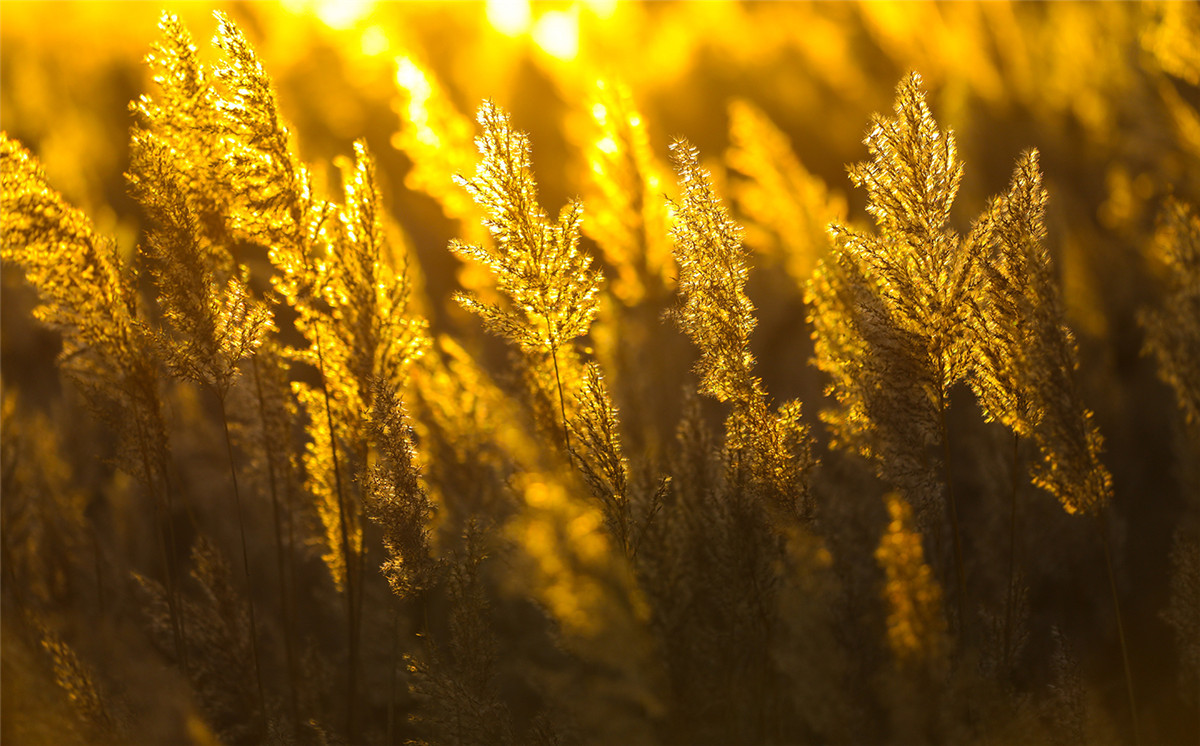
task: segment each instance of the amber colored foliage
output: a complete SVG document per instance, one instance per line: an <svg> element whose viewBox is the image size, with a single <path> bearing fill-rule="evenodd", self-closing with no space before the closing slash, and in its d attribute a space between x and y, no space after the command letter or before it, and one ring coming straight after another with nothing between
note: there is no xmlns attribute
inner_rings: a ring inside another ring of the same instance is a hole
<svg viewBox="0 0 1200 746"><path fill-rule="evenodd" d="M0 39L0 361L3 391L0 428L0 742L9 743L557 744L570 743L1192 743L1200 735L1200 11L1194 3L628 3L611 0L427 4L295 0L278 4L4 3Z"/></svg>

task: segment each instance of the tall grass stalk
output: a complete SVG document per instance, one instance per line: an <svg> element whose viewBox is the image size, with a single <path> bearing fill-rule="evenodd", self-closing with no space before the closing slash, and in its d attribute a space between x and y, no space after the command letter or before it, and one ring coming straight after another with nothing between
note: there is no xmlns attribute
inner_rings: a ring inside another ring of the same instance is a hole
<svg viewBox="0 0 1200 746"><path fill-rule="evenodd" d="M959 623L959 632L965 639L966 621L965 611L966 605L966 588L960 525L953 480L951 452L946 415L948 404L944 389L939 383L938 392L939 426L943 448L944 476L947 495L947 505L950 513L953 535L953 542L957 585L956 604Z"/></svg>
<svg viewBox="0 0 1200 746"><path fill-rule="evenodd" d="M225 392L218 388L217 393L221 411L223 429L229 462L241 546L242 562L247 594L247 603L249 615L251 645L264 734L269 732L267 705L263 684L260 655L258 643L256 605L254 599L254 591L248 555L243 508L240 493L232 441L229 430Z"/></svg>
<svg viewBox="0 0 1200 746"><path fill-rule="evenodd" d="M290 505L288 512L288 537L285 545L277 480L267 432L265 399L256 355L250 358L260 419L260 429L262 453L267 470L268 486L271 498L276 547L277 570L279 575L281 607L284 623L284 642L289 694L289 704L294 731L299 737L300 719L297 686L297 674L295 657L294 620L292 595L293 589L288 570L290 558L294 549L291 532L291 516Z"/></svg>
<svg viewBox="0 0 1200 746"><path fill-rule="evenodd" d="M345 569L345 591L348 632L348 657L346 715L346 731L349 738L353 740L355 716L358 658L359 631L358 608L355 601L354 565L349 536L349 526L347 502L344 493L330 393L326 381L326 373L322 341L319 328L315 328L314 346L316 351L327 423L330 433L330 450L338 502L339 520Z"/></svg>
<svg viewBox="0 0 1200 746"><path fill-rule="evenodd" d="M569 459L571 452L568 421L565 404L565 400L563 386L557 356L557 344L552 341L550 348L560 406L565 450ZM549 326L549 317L547 321Z"/></svg>
<svg viewBox="0 0 1200 746"><path fill-rule="evenodd" d="M1122 656L1123 668L1133 733L1134 744L1140 744L1141 740L1136 700L1125 629L1113 567L1110 533L1106 506L1102 506L1099 512L1100 519L1098 525L1102 538L1107 573Z"/></svg>
<svg viewBox="0 0 1200 746"><path fill-rule="evenodd" d="M160 518L160 530L157 534L167 591L167 598L176 652L183 672L189 671L189 665L186 640L186 627L177 584L173 559L176 555L177 544L173 516L174 512L169 485L163 491L165 495L157 493L153 486L154 478L150 466L150 459L146 449L146 438L140 418L134 417L137 429L140 455L148 489L151 493L151 499ZM166 472L164 467L161 475L166 479Z"/></svg>
<svg viewBox="0 0 1200 746"><path fill-rule="evenodd" d="M1008 585L1005 609L1005 618L1003 632L1003 661L1006 668L1011 665L1012 620L1014 611L1016 589L1015 580L1015 573L1018 491L1021 478L1019 467L1019 435L1014 431L1012 438L1011 484L1008 561Z"/></svg>

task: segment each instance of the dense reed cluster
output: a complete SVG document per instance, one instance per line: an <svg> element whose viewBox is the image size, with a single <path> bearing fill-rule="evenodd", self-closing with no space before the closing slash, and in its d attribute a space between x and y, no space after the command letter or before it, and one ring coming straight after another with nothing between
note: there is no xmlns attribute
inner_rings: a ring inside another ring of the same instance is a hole
<svg viewBox="0 0 1200 746"><path fill-rule="evenodd" d="M1072 281L1087 234L1053 211L1074 202L1067 158L1032 137L967 189L969 159L918 72L902 73L890 113L871 118L847 187L810 172L766 107L740 94L728 99L727 151L678 137L666 145L618 71L558 78L575 197L565 199L525 116L484 98L472 122L430 64L406 54L393 59L396 128L387 154L355 132L335 158L312 157L288 122L292 95L235 21L218 11L213 48L200 49L180 18L165 12L146 64L153 84L131 104L124 201L95 216L71 205L15 130L0 134L0 222L6 303L2 430L4 743L23 744L1103 743L1183 741L1200 735L1200 232L1195 171L1168 196L1117 173L1104 208L1113 225L1142 242L1146 295L1121 322L1138 343L1126 366L1145 366L1133 389L1103 370L1103 322ZM1166 3L1141 38L1171 121L1197 122L1197 19ZM1137 481L1140 433L1119 431L1143 395L1156 407L1165 499ZM62 381L36 386L50 371L14 357L14 331L49 338ZM1200 140L1182 124L1156 167L1163 174L1200 160ZM419 194L425 220L397 214L394 192ZM455 238L429 245L446 220ZM1152 571L1153 594L1133 586Z"/></svg>

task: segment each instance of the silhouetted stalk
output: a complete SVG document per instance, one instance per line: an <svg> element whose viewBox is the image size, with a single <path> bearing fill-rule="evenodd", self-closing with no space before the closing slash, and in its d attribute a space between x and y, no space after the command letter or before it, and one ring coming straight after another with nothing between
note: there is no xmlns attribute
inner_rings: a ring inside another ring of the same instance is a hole
<svg viewBox="0 0 1200 746"><path fill-rule="evenodd" d="M948 551L945 542L945 522L941 520L931 521L931 531L932 551L929 561L939 575L946 575L950 572L947 556ZM920 451L922 470L926 473L930 473L933 468L930 463L930 457L926 449Z"/></svg>
<svg viewBox="0 0 1200 746"><path fill-rule="evenodd" d="M364 538L358 550L354 555L356 618L358 622L357 640L360 649L362 634L361 629L364 611L366 580L367 553L369 548ZM352 510L351 520L355 535L361 537L365 537L363 510ZM361 452L357 456L364 472L370 462L370 444L363 440ZM373 403L368 403L365 408L368 412L372 409Z"/></svg>
<svg viewBox="0 0 1200 746"><path fill-rule="evenodd" d="M136 423L140 454L147 487L151 494L151 499L160 515L160 529L157 536L166 582L168 609L171 620L176 652L182 668L187 673L189 666L186 643L186 630L182 612L182 606L179 602L173 559L177 547L173 518L173 508L169 488L164 489L165 495L158 494L154 487L155 480L150 465L150 458L147 451L146 438L140 419L135 415L133 419ZM161 472L165 479L165 467Z"/></svg>
<svg viewBox="0 0 1200 746"><path fill-rule="evenodd" d="M156 510L165 512L165 519L160 527L158 539L166 581L168 608L171 619L176 652L182 668L186 673L189 669L186 641L186 624L183 614L183 607L179 600L173 560L177 555L177 543L173 521L174 510L172 491L168 482L168 471L161 450L154 460L158 466L157 473L151 469L151 456L148 443L149 438L145 431L144 424L138 413L134 413L133 420L135 424L138 448L146 483ZM134 346L122 326L120 336L123 347L128 348ZM155 473L160 476L163 482L162 495L157 492L155 486ZM157 392L151 390L150 395L155 397Z"/></svg>
<svg viewBox="0 0 1200 746"><path fill-rule="evenodd" d="M1017 516L1017 502L1019 479L1019 436L1014 431L1013 436L1011 476L1010 515L1010 527L1008 561L1008 590L1006 602L1003 638L1003 658L1006 668L1010 663L1012 624L1015 601L1015 563Z"/></svg>
<svg viewBox="0 0 1200 746"><path fill-rule="evenodd" d="M1122 613L1119 600L1111 556L1111 547L1106 507L1102 506L1099 513L1100 517L1099 525L1103 540L1103 545L1107 571L1121 649L1125 681L1135 745L1141 743L1135 694Z"/></svg>
<svg viewBox="0 0 1200 746"><path fill-rule="evenodd" d="M332 413L331 400L327 384L320 332L316 329L314 344L316 348L322 391L330 436L330 448L337 495L343 554L345 592L348 627L348 653L346 730L348 739L353 741L358 659L358 622L352 571L352 556L349 537L348 508L341 479L337 445L337 437Z"/></svg>
<svg viewBox="0 0 1200 746"><path fill-rule="evenodd" d="M361 651L362 623L364 617L366 556L368 549L365 540L358 551L353 554L353 566L347 565L347 579L354 572L355 631L355 664L359 664L359 655ZM356 536L364 536L362 510L353 511L352 520ZM361 464L368 464L367 455L363 454Z"/></svg>
<svg viewBox="0 0 1200 746"><path fill-rule="evenodd" d="M564 442L569 461L570 460L571 452L569 441L569 430L565 408L565 398L557 358L557 345L552 339L550 346L560 406L564 436ZM551 323L548 314L546 318L548 327Z"/></svg>
<svg viewBox="0 0 1200 746"><path fill-rule="evenodd" d="M390 670L389 685L389 693L387 713L386 742L387 746L393 746L395 742L395 710L398 685L397 671L399 659L399 647L398 643L399 627L399 616L396 610L396 602L394 596L389 604L391 615L391 643L389 661Z"/></svg>
<svg viewBox="0 0 1200 746"><path fill-rule="evenodd" d="M773 633L772 615L768 611L764 602L765 591L760 583L758 574L752 565L749 575L752 587L752 595L762 631L762 641L754 661L757 671L753 683L755 688L754 697L756 701L756 715L759 740L764 738L769 729L770 710L770 655Z"/></svg>
<svg viewBox="0 0 1200 746"><path fill-rule="evenodd" d="M951 451L948 435L946 416L947 403L944 389L939 382L938 392L939 418L940 433L943 447L944 475L947 493L947 503L949 507L953 532L955 567L958 589L956 605L959 619L959 633L965 637L966 620L965 611L966 595L961 534L952 474Z"/></svg>
<svg viewBox="0 0 1200 746"><path fill-rule="evenodd" d="M261 443L266 466L273 513L273 521L276 539L277 561L280 585L282 617L284 621L284 644L289 686L289 702L294 730L299 736L300 720L297 689L292 620L291 588L287 574L287 559L293 546L289 543L285 552L281 517L281 513L276 476L267 433L265 400L257 363L257 356L251 356L250 361L254 379L259 410Z"/></svg>
<svg viewBox="0 0 1200 746"><path fill-rule="evenodd" d="M651 509L649 514L644 520L630 552L630 558L632 559L636 557L651 523L662 507L662 501L659 499Z"/></svg>
<svg viewBox="0 0 1200 746"><path fill-rule="evenodd" d="M242 504L238 482L232 443L229 430L224 391L217 389L217 394L221 410L223 428L232 480L236 513L238 524L248 605L252 654L263 723L264 734L270 733L267 713L267 703L263 685L257 632L256 609L253 586L249 563Z"/></svg>
<svg viewBox="0 0 1200 746"><path fill-rule="evenodd" d="M293 640L297 639L295 605L295 591L298 586L296 578L296 564L294 560L296 543L294 525L295 506L293 501L294 495L289 485L285 492L285 515L288 555L293 560L288 563L288 587L291 593L289 600L291 604L285 623L286 634L290 635ZM293 725L295 731L298 736L301 731L301 723L298 719ZM297 701L299 698L299 691L301 687L298 682L297 689ZM296 676L299 683L299 675L297 671ZM288 482L284 481L287 487Z"/></svg>

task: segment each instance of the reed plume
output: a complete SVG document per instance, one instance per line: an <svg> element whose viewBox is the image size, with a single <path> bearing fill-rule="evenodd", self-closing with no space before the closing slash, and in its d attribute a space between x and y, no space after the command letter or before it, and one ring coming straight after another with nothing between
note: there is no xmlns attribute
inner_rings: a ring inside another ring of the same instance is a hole
<svg viewBox="0 0 1200 746"><path fill-rule="evenodd" d="M159 552L167 585L175 654L186 666L185 625L179 605L176 572L175 506L167 468L170 458L162 405L156 347L137 293L137 276L124 262L113 239L98 234L84 214L67 204L48 184L35 158L20 145L0 132L0 257L23 268L27 281L37 290L41 304L33 311L36 319L62 334L61 368L77 382L95 413L117 433L117 458L122 468L146 488L160 521Z"/></svg>
<svg viewBox="0 0 1200 746"><path fill-rule="evenodd" d="M575 343L587 334L597 313L602 274L592 267L592 258L579 248L583 207L574 200L563 208L557 221L552 223L538 202L528 137L513 128L508 115L487 101L478 110L482 134L476 139L481 158L474 178L458 180L486 214L485 224L494 238L494 246L470 246L455 241L451 249L488 267L495 277L497 288L508 298L509 310L460 293L458 302L481 317L490 329L520 346L532 374L537 398L553 400L556 391L565 451L582 471L621 547L628 549L630 515L626 491L627 465L620 451L619 420L597 365L585 365Z"/></svg>
<svg viewBox="0 0 1200 746"><path fill-rule="evenodd" d="M537 186L532 173L530 148L527 136L513 128L509 116L488 101L479 108L478 121L482 131L476 141L481 159L473 178L455 177L486 214L485 223L492 235L494 246L451 243L453 252L490 268L499 291L508 298L511 308L504 308L461 293L455 297L461 305L479 316L488 328L518 345L529 358L529 366L542 396L559 404L565 450L570 451L567 403L582 372L573 341L586 334L596 313L600 274L592 266L591 257L579 249L582 204L572 201L564 207L556 221L551 221L537 201Z"/></svg>
<svg viewBox="0 0 1200 746"><path fill-rule="evenodd" d="M621 3L427 5L320 2L232 8L213 19L197 9L109 14L89 7L57 18L36 4L4 5L0 105L9 135L0 135L0 257L3 263L0 428L1 741L17 743L790 743L1195 741L1200 591L1197 245L1200 136L1191 5L930 5L917 12L811 4L628 5ZM158 16L160 30L142 65L118 52ZM1130 712L1115 707L1118 638ZM917 59L937 93L915 74L880 80ZM82 402L98 421L73 421Z"/></svg>
<svg viewBox="0 0 1200 746"><path fill-rule="evenodd" d="M1170 199L1164 207L1153 243L1154 256L1167 280L1167 294L1160 308L1142 313L1141 320L1147 334L1145 350L1157 360L1159 377L1171 386L1188 423L1194 426L1200 425L1200 337L1200 242L1200 216L1193 207L1177 199Z"/></svg>
<svg viewBox="0 0 1200 746"><path fill-rule="evenodd" d="M152 341L135 288L134 270L123 261L114 240L98 234L83 213L67 204L48 184L34 156L5 134L0 139L3 211L3 259L23 268L27 280L38 292L41 304L34 312L35 318L64 335L60 364L81 386L97 410L122 433L122 465L160 497L163 489L166 438L159 396L159 383Z"/></svg>
<svg viewBox="0 0 1200 746"><path fill-rule="evenodd" d="M681 306L674 312L677 322L700 349L701 356L695 368L700 380L700 392L733 406L726 424L726 444L736 479L759 489L788 514L805 515L811 513L806 475L811 463L808 427L801 422L799 402L791 401L775 409L771 405L760 379L753 374L755 361L749 346L749 337L756 324L754 305L744 291L748 271L747 256L741 240L742 231L716 196L710 175L700 166L698 151L685 141L679 139L671 145L681 193L680 202L673 205L675 254L680 273L678 292Z"/></svg>
<svg viewBox="0 0 1200 746"><path fill-rule="evenodd" d="M1027 151L1019 161L1007 194L993 200L981 220L985 255L978 320L973 327L975 360L971 382L986 416L1004 423L1017 435L1035 441L1042 461L1032 468L1033 482L1055 496L1068 513L1096 513L1111 496L1111 477L1099 458L1104 443L1090 412L1082 404L1073 378L1078 365L1074 338L1066 323L1046 244L1044 222L1046 197L1036 151Z"/></svg>

